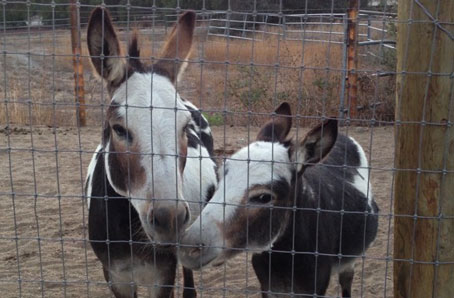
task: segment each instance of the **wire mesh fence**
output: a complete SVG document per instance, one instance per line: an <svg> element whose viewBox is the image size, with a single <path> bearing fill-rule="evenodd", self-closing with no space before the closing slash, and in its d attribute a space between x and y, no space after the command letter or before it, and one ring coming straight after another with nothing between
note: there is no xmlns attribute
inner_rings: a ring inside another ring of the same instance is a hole
<svg viewBox="0 0 454 298"><path fill-rule="evenodd" d="M453 59L443 59L441 71L436 56L453 57L439 49L452 49L453 20L440 3L428 6L416 0L398 4L412 12L398 15L394 1L328 1L323 9L311 9L316 1L308 0L298 4L250 1L243 6L234 1L171 2L113 1L5 1L1 1L0 114L0 202L2 211L0 233L0 287L3 297L135 297L195 297L268 297L417 297L419 263L436 268L428 280L435 286L449 279L442 266L453 266L453 258L446 252L453 216L449 200L452 177L452 143ZM414 33L401 29L408 41L396 44L397 30L415 25L430 30L430 64L414 70L407 45ZM420 76L426 93L412 95L422 98L423 113L406 119L405 101L412 78L405 75ZM427 134L444 144L436 156L441 165L432 167L424 162ZM419 249L421 224L431 220L434 249ZM412 219L406 234L397 228L409 246L402 250L394 232L395 219ZM443 99L444 114L425 116L434 93ZM405 187L415 189L411 212L404 211L405 201L396 206L396 194L406 197ZM414 151L419 157L417 164L406 163L404 147L419 139ZM417 174L417 183L400 184L404 173ZM432 198L436 202L434 214L424 209L424 202ZM431 291L431 297L449 297L449 290ZM422 128L415 133L407 131L406 125ZM447 36L447 46L434 42ZM444 129L443 133L431 131L432 127ZM432 192L427 194L426 183L430 183ZM443 80L432 86L432 78ZM406 143L401 138L412 135Z"/></svg>

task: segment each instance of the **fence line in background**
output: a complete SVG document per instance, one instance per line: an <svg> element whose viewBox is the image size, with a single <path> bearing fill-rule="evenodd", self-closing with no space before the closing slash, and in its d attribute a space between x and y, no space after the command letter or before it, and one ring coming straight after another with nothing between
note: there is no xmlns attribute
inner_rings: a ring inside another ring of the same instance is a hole
<svg viewBox="0 0 454 298"><path fill-rule="evenodd" d="M395 22L396 15L391 13L362 10L358 10L356 15L354 40L349 39L350 19L347 13L286 14L213 11L198 12L198 25L195 32L204 40L220 38L236 40L263 41L269 38L278 38L282 40L321 43L342 45L342 76L340 84L341 88L339 100L339 117L343 118L350 111L355 117L357 109L361 108L354 100L346 105L345 96L349 99L357 97L350 92L356 89L355 68L350 62L355 61L358 54L357 47L364 47L368 48L360 55L369 55L378 59L383 59L384 48L395 51L395 32L390 32L388 27ZM166 35L168 30L176 21L178 14L146 14L142 13L131 13L129 18L132 24L141 23L141 32L146 32L149 26L153 25L153 36ZM41 39L41 34L47 30L48 20L42 20L43 25L35 27L26 26L25 35L31 30L37 30L38 34L27 37L30 39L37 38ZM80 87L83 83L82 72L75 73L75 77L78 82L75 87L77 91L79 103L84 96L80 97L82 91ZM20 27L14 27L18 29L3 31L11 40L20 31ZM88 16L80 16L79 27L84 29L88 21ZM66 28L68 19L57 19L62 29ZM66 31L55 31L54 36L67 35ZM125 22L117 21L117 25L120 30L125 27ZM393 71L377 75L380 77L394 75ZM81 63L74 62L74 67L82 67ZM58 28L57 24L53 24L53 28ZM354 47L354 52L348 52ZM79 113L84 113L82 108Z"/></svg>

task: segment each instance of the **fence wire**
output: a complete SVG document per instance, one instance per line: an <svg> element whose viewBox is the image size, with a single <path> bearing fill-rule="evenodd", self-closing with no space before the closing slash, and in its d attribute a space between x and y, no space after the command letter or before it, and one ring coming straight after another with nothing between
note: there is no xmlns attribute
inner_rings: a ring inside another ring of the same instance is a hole
<svg viewBox="0 0 454 298"><path fill-rule="evenodd" d="M454 265L453 260L440 257L441 222L452 222L454 215L439 210L437 215L420 215L416 197L413 214L395 214L395 182L398 171L443 175L443 186L453 173L449 157L451 135L446 132L442 170L422 169L424 128L419 134L418 169L399 168L395 150L402 124L452 127L452 60L450 73L433 73L433 56L428 70L416 75L451 77L448 124L424 116L418 121L401 118L403 106L396 106L395 99L403 94L405 85L396 86L396 75L405 75L407 56L402 57L404 71L397 73L396 37L398 24L412 24L412 20L398 20L396 2L359 1L354 45L349 42L348 0L343 7L330 0L324 9L312 9L315 0L303 0L301 4L249 1L243 7L239 1L202 1L189 8L182 2L102 1L2 1L1 25L0 192L0 287L3 297L147 297L192 297L194 289L200 297L257 297L262 296L313 297L395 297L393 270L396 263L411 263L409 275L413 276L413 264ZM428 261L416 257L400 259L394 256L394 222L397 217L413 220L412 251L416 245L417 221L438 221L435 261ZM453 23L441 18L415 0L410 8L425 11L430 24L451 37ZM72 54L70 14L71 2L77 7L78 55ZM185 56L191 19L186 13L187 8L194 11L196 19L191 55ZM140 59L127 46L139 37ZM189 65L179 80L175 72L185 61ZM81 127L81 110L86 110L86 125ZM92 11L101 6L103 10L98 19ZM83 97L74 96L81 89L79 77L83 83ZM434 54L437 46L435 33L431 45ZM355 57L349 57L349 47L355 47ZM355 59L356 68L350 69L349 59ZM329 142L338 138L330 154ZM428 78L425 98L431 92ZM88 26L95 28L90 40ZM109 14L115 29L108 26ZM421 191L418 177L416 195Z"/></svg>

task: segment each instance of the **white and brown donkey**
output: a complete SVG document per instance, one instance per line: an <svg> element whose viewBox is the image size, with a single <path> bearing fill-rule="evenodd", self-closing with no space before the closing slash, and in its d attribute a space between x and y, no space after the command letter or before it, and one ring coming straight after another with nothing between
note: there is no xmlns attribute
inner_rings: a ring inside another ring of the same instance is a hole
<svg viewBox="0 0 454 298"><path fill-rule="evenodd" d="M301 142L287 139L292 124L290 106L284 102L276 111L274 119L263 126L257 137L257 141L233 154L219 170L221 179L214 195L199 217L190 227L182 238L179 259L185 267L196 269L210 264L219 265L247 248L253 255L252 259L253 267L260 282L263 296L324 295L328 286L332 269L337 269L343 297L350 297L354 260L362 255L376 236L378 223L378 208L373 199L369 180L367 159L362 148L354 139L338 134L336 120L328 120L311 130Z"/></svg>
<svg viewBox="0 0 454 298"><path fill-rule="evenodd" d="M183 70L191 48L196 16L194 12L186 12L180 17L163 49L162 57L150 67L141 63L136 34L130 40L127 59L122 53L117 35L107 10L97 7L91 14L87 31L87 43L92 62L97 73L105 80L111 101L106 113L102 143L98 146L89 166L85 189L89 207L89 237L92 248L102 264L105 278L116 297L137 297L137 284L152 287L154 297L172 297L177 265L176 248L178 237L190 222L190 211L186 200L196 201L195 206L211 197L217 184L216 166L211 157L213 150L213 141L207 121L195 106L181 98L175 88L175 84ZM185 286L193 287L192 270L184 269ZM193 289L185 289L184 297L196 295Z"/></svg>

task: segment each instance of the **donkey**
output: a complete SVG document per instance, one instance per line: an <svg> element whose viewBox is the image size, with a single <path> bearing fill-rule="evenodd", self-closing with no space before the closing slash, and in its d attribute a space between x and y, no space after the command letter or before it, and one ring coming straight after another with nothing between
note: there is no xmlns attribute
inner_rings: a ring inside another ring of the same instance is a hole
<svg viewBox="0 0 454 298"><path fill-rule="evenodd" d="M153 286L153 297L172 297L177 265L175 243L190 221L190 212L185 197L195 201L197 206L211 197L217 184L216 165L211 158L213 151L213 140L208 123L196 107L180 97L174 86L186 65L175 63L187 60L190 54L196 17L195 12L185 12L178 20L162 50L162 58L149 67L141 62L137 34L133 36L129 45L127 60L122 53L120 43L107 10L97 7L91 14L87 30L87 43L93 66L106 83L111 102L106 112L102 141L96 150L89 165L85 188L89 209L89 221L88 226L90 243L96 255L102 264L105 278L116 297L137 297L137 284ZM184 297L194 296L192 270L184 269L185 284Z"/></svg>
<svg viewBox="0 0 454 298"><path fill-rule="evenodd" d="M277 296L286 296L291 294L324 295L328 286L332 270L337 268L343 297L350 297L354 272L353 268L354 260L362 254L376 237L378 222L377 214L379 210L373 199L368 176L368 164L364 151L354 139L338 134L336 120L327 120L309 131L301 143L287 139L292 125L290 105L284 102L275 110L276 116L262 127L255 142L233 154L219 170L220 181L214 195L199 217L187 230L181 240L182 247L177 255L185 267L195 269L208 265L220 265L245 249L253 251L252 264L261 286L262 297Z"/></svg>

